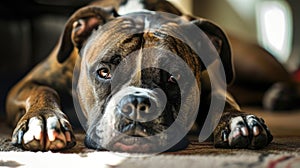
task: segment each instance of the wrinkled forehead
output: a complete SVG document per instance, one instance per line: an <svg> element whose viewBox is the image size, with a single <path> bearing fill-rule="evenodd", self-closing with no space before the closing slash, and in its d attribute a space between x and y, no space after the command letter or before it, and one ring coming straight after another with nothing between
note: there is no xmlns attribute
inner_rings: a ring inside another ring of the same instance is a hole
<svg viewBox="0 0 300 168"><path fill-rule="evenodd" d="M92 36L90 38L87 42L81 54L90 58L86 58L91 63L96 60L103 59L110 59L114 55L118 55L124 57L133 52L143 48L156 48L161 49L168 50L175 53L173 54L179 54L177 48L180 47L184 47L184 40L188 41L188 35L189 31L188 28L191 24L187 22L181 18L177 16L170 15L161 15L149 12L144 12L140 13L135 13L119 17L112 20L106 24L98 28L98 30L93 32ZM151 54L145 52L143 54ZM192 51L188 52L192 54Z"/></svg>

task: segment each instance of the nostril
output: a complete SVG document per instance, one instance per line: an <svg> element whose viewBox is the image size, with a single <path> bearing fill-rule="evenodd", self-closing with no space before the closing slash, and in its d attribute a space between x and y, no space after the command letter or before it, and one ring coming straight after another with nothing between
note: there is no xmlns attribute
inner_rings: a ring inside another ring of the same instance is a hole
<svg viewBox="0 0 300 168"><path fill-rule="evenodd" d="M143 105L141 108L140 106L140 111L145 111L146 109L145 105L144 107Z"/></svg>
<svg viewBox="0 0 300 168"><path fill-rule="evenodd" d="M145 113L148 113L149 111L149 106L145 104L142 104L138 106L138 111Z"/></svg>
<svg viewBox="0 0 300 168"><path fill-rule="evenodd" d="M129 114L133 112L135 108L133 104L129 103L127 104L125 104L122 108L122 110L121 108L122 113L127 114Z"/></svg>

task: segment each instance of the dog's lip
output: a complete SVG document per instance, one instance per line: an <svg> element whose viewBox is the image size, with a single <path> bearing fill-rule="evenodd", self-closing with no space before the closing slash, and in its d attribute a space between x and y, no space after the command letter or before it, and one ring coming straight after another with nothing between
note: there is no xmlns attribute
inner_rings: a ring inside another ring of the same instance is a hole
<svg viewBox="0 0 300 168"><path fill-rule="evenodd" d="M114 138L114 141L111 142L109 146L115 151L123 152L136 153L148 153L151 151L153 144L149 138L146 137L150 136L143 132L138 131L140 132L135 132L135 134L125 133L119 136Z"/></svg>
<svg viewBox="0 0 300 168"><path fill-rule="evenodd" d="M111 145L114 151L124 152L135 153L149 153L151 150L153 145L150 140L146 137L136 136L123 136L121 137L117 139L119 140L114 141Z"/></svg>
<svg viewBox="0 0 300 168"><path fill-rule="evenodd" d="M121 152L138 153L146 153L150 152L152 147L151 146L153 145L149 144L139 144L125 145L124 143L118 142L116 143L115 143L113 147L114 147L114 149Z"/></svg>

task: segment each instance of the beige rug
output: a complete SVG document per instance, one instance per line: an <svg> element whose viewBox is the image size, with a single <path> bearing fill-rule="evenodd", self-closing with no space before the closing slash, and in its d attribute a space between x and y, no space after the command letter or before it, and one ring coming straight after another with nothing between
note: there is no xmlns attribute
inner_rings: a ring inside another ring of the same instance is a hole
<svg viewBox="0 0 300 168"><path fill-rule="evenodd" d="M64 166L77 167L86 167L87 164L90 167L126 167L130 168L139 167L164 167L179 168L222 167L235 168L248 167L287 168L300 168L300 137L275 137L274 141L266 148L261 150L227 149L215 149L211 142L198 143L195 138L192 137L191 143L187 149L176 152L164 153L157 155L136 155L120 153L116 153L105 151L96 151L85 148L83 144L83 134L76 134L78 144L72 149L63 151L58 153L48 152L27 152L12 146L9 139L3 138L0 139L0 167L60 167Z"/></svg>
<svg viewBox="0 0 300 168"><path fill-rule="evenodd" d="M260 150L228 149L217 149L213 147L212 143L209 142L197 143L197 137L190 137L191 142L187 149L181 151L169 153L164 153L152 156L142 155L133 155L116 153L105 151L96 151L88 149L83 145L83 139L84 135L81 133L76 133L77 144L74 148L57 153L49 152L27 152L15 147L10 144L10 138L11 130L6 127L1 121L0 124L0 168L5 167L52 167L109 167L140 168L144 167L157 168L164 167L169 168L192 168L211 167L240 168L244 167L251 168L258 168L262 167L271 168L300 168L300 112L294 113L279 114L269 113L262 113L275 137L273 141L267 148Z"/></svg>
<svg viewBox="0 0 300 168"><path fill-rule="evenodd" d="M292 153L272 154L256 154L245 152L243 154L225 155L166 155L133 157L107 152L97 152L81 154L63 154L47 152L48 153L18 152L2 152L0 155L0 167L40 167L44 168L49 167L98 167L98 168L105 167L117 167L132 168L136 167L141 168L147 167L152 168L158 167L183 168L199 168L222 167L229 168L258 167L277 168L281 167L286 168L300 168L300 158L299 153L291 154Z"/></svg>

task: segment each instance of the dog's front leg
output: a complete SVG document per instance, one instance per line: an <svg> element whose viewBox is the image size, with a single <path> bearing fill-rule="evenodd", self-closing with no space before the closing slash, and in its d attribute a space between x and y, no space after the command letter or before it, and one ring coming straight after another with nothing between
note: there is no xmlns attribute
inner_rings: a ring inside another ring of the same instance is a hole
<svg viewBox="0 0 300 168"><path fill-rule="evenodd" d="M50 150L58 150L73 147L75 144L75 140L71 126L65 114L61 111L60 102L58 94L55 90L47 86L40 85L33 82L29 82L23 83L21 82L12 89L8 97L7 106L7 116L10 124L15 126L12 137L12 143L17 146L20 146L27 150L31 150L35 151L39 150L43 151Z"/></svg>

